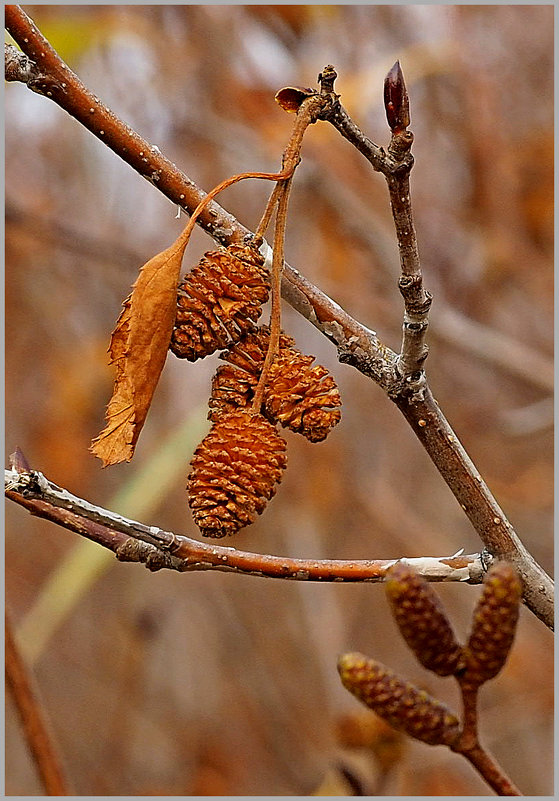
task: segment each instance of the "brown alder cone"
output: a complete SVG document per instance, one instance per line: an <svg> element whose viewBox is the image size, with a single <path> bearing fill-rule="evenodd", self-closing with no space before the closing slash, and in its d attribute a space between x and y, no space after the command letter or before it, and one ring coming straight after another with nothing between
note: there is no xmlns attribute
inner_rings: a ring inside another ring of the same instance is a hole
<svg viewBox="0 0 559 801"><path fill-rule="evenodd" d="M400 677L390 669L378 662L359 653L349 653L339 657L338 668L343 685L361 701L396 729L405 732L410 736L432 745L442 744L451 745L459 736L459 722L455 715L443 704Z"/></svg>
<svg viewBox="0 0 559 801"><path fill-rule="evenodd" d="M170 345L171 351L179 358L195 361L227 346L253 328L261 313L261 307L268 299L270 284L269 274L263 266L265 259L255 250L238 244L205 253L199 264L186 275L178 289L177 312Z"/></svg>
<svg viewBox="0 0 559 801"><path fill-rule="evenodd" d="M325 367L319 364L311 367L314 357L305 355L295 349L290 348L280 352L270 369L264 400L265 413L269 419L278 421L282 426L302 435L312 442L316 442L324 440L332 428L340 421L341 413L337 407L341 405L341 400L336 383Z"/></svg>
<svg viewBox="0 0 559 801"><path fill-rule="evenodd" d="M252 415L248 410L237 410L220 416L195 452L191 464L192 468L187 485L190 506L196 523L204 536L218 538L236 533L239 529L253 522L273 496L286 466L286 443L271 424L260 415Z"/></svg>
<svg viewBox="0 0 559 801"><path fill-rule="evenodd" d="M312 442L322 441L339 421L341 400L335 381L322 364L311 367L314 357L302 354L296 347L293 339L282 333L280 339L278 356L270 369L264 395L262 412L273 423L279 422L283 426L303 435ZM269 330L266 326L246 336L221 356L231 364L219 368L212 382L212 391L209 403L210 409L209 418L214 420L224 411L228 411L235 407L248 405L252 400L268 348Z"/></svg>
<svg viewBox="0 0 559 801"><path fill-rule="evenodd" d="M404 639L423 666L441 676L453 675L463 665L463 649L456 639L449 620L438 596L431 586L409 566L402 562L398 562L387 571L385 590L396 622Z"/></svg>
<svg viewBox="0 0 559 801"><path fill-rule="evenodd" d="M521 581L513 566L505 562L498 562L489 569L484 579L483 590L473 614L472 630L465 649L466 669L462 679L463 683L471 687L476 687L493 678L499 673L506 661L514 638L519 611L522 589Z"/></svg>
<svg viewBox="0 0 559 801"><path fill-rule="evenodd" d="M219 367L212 380L212 387L209 403L210 410L208 416L210 420L216 420L220 414L247 406L252 400L264 362L269 342L269 327L263 326L249 333L223 353L219 357L230 363ZM281 332L279 345L280 350L294 346L294 339Z"/></svg>

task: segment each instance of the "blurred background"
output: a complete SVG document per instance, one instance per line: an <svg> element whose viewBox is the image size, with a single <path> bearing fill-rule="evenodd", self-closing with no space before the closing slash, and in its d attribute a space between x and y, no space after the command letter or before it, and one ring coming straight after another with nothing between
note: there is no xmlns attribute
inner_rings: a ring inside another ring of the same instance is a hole
<svg viewBox="0 0 559 801"><path fill-rule="evenodd" d="M273 100L282 85L315 86L318 73L328 63L336 65L341 101L373 141L385 146L390 141L382 102L383 76L399 58L410 96L415 159L411 191L425 282L433 297L427 369L432 392L528 549L547 571L552 571L553 146L553 6L256 6L38 6L23 7L89 89L206 190L235 172L277 170L293 121ZM77 795L270 795L351 794L350 784L329 779L337 766L353 764L368 795L487 795L490 791L464 760L442 749L409 742L381 783L372 750L351 747L343 727L360 706L339 684L335 662L342 651L357 650L376 657L457 709L455 686L422 670L399 637L380 585L315 585L208 572L152 574L8 503L6 515L6 595L23 653L34 670L71 785ZM87 448L102 428L113 379L106 352L111 331L141 264L173 241L182 226L171 203L55 105L20 84L6 84L6 459L19 445L32 466L77 495L141 521L198 538L186 501L185 484L192 452L207 430L207 398L217 356L192 365L169 356L133 462L104 470ZM333 372L343 397L342 421L325 442L313 445L288 432L289 469L263 517L225 544L249 551L315 558L389 558L479 551L479 539L400 414L374 383L336 359L335 349L311 325L284 306L284 329ZM307 134L291 200L286 243L286 259L394 349L399 349L403 307L397 287L399 264L385 181L330 125L316 124ZM481 692L482 739L526 795L552 794L552 634L523 608L515 647L504 673ZM42 795L9 694L7 698L6 794ZM258 223L270 186L254 180L228 189L219 201L250 228ZM466 635L479 588L440 585L440 594L462 639ZM192 240L183 263L186 272L214 243L199 230Z"/></svg>

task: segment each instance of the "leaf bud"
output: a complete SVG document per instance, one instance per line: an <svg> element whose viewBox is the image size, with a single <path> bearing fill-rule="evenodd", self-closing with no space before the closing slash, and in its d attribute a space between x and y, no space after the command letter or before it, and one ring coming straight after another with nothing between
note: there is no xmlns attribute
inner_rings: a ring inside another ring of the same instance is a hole
<svg viewBox="0 0 559 801"><path fill-rule="evenodd" d="M388 124L393 134L402 133L410 123L409 104L409 100L402 71L398 60L393 66L387 74L384 83L384 102Z"/></svg>

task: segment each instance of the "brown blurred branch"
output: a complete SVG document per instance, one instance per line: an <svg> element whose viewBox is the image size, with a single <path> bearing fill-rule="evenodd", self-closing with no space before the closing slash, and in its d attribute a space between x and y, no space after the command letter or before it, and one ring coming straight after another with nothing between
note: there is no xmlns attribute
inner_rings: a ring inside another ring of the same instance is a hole
<svg viewBox="0 0 559 801"><path fill-rule="evenodd" d="M336 345L340 361L350 364L379 384L399 407L468 517L491 555L512 562L523 578L525 603L549 627L553 627L553 582L526 550L473 464L433 398L422 369L402 377L398 368L402 363L397 354L382 344L375 333L352 318L337 304L286 263L283 270L282 296ZM207 194L116 116L93 95L61 59L19 6L6 6L6 25L9 32L27 56L36 64L43 79L29 83L29 88L48 96L82 124L172 201L190 214ZM395 131L388 154L368 140L338 103L337 110L327 118L356 147L368 158L374 168L395 179L398 174L407 175L412 163L406 131ZM215 240L226 245L252 235L245 227L216 203L210 202L197 222ZM396 219L399 213L396 208L395 219L401 247L403 275L411 280L411 290L424 298L414 254L403 253L411 243L405 241L404 228ZM407 348L412 362L422 355L422 347ZM412 213L404 193L404 217ZM421 346L424 329L421 325L415 343ZM408 342L413 343L413 329L408 329ZM264 243L265 254L270 258L271 248ZM407 184L395 182L393 187L405 188ZM333 78L330 85L334 99Z"/></svg>
<svg viewBox="0 0 559 801"><path fill-rule="evenodd" d="M310 560L245 552L229 547L205 543L132 520L91 504L52 483L39 471L13 469L5 472L6 497L27 509L31 514L47 519L113 551L120 561L143 562L152 572L164 568L183 572L195 570L218 570L256 576L310 581L379 582L383 580L386 572L397 560ZM420 557L406 560L426 579L432 581L459 581L471 584L479 584L483 578L484 564L480 554L446 557Z"/></svg>
<svg viewBox="0 0 559 801"><path fill-rule="evenodd" d="M26 741L47 795L70 795L60 761L53 743L32 677L19 651L12 629L10 617L6 611L5 624L5 662L6 678L20 717Z"/></svg>

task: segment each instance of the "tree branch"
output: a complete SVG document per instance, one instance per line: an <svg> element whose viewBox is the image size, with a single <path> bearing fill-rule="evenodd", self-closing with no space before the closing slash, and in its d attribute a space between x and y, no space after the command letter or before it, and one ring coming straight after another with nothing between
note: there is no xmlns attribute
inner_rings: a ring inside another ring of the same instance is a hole
<svg viewBox="0 0 559 801"><path fill-rule="evenodd" d="M39 71L44 80L27 84L33 91L46 95L79 122L171 201L190 215L207 194L153 146L141 137L113 113L99 98L89 91L63 61L31 20L19 6L8 5L5 9L7 30L28 57L41 66ZM282 295L291 305L335 344L346 361L372 377L386 390L393 382L393 364L397 355L380 342L375 332L362 325L348 314L336 303L285 262L282 283ZM253 236L252 232L214 201L211 201L197 220L198 225L216 241L226 246ZM261 249L271 265L272 250L265 241ZM12 76L9 80L19 80Z"/></svg>
<svg viewBox="0 0 559 801"><path fill-rule="evenodd" d="M380 560L310 560L243 552L230 547L204 543L123 517L75 496L51 482L41 472L16 467L5 471L6 497L27 509L32 514L47 519L113 551L120 561L143 562L152 572L164 568L185 572L195 570L218 570L256 576L310 581L379 582L383 580L386 572L398 559ZM480 584L486 566L480 554L466 555L459 554L451 557L422 557L402 560L412 565L420 575L431 581L457 581L472 584Z"/></svg>
<svg viewBox="0 0 559 801"><path fill-rule="evenodd" d="M45 790L46 795L64 796L70 794L64 775L61 763L53 742L32 677L19 651L13 632L9 615L6 612L5 627L5 664L7 684L13 696L21 721L26 740Z"/></svg>
<svg viewBox="0 0 559 801"><path fill-rule="evenodd" d="M282 296L336 345L340 361L350 364L375 381L396 402L472 523L491 555L513 562L523 577L525 603L547 626L553 627L553 582L525 549L432 397L423 371L410 371L422 358L425 326L407 331L405 316L403 350L400 356L381 343L375 332L355 320L297 271L285 262L282 285ZM6 6L6 28L24 52L37 66L41 80L28 82L28 87L49 97L80 122L174 203L190 214L206 194L159 152L120 120L87 89L61 59L19 6ZM393 193L408 186L398 176L408 176L412 164L407 131L395 132L388 154L365 137L336 99L331 79L333 110L326 117L370 162L373 168L386 176ZM252 233L215 202L210 202L198 221L201 227L218 242L227 245L234 241L242 241ZM411 304L403 292L408 320L412 321L413 303L427 297L417 276L415 260L406 254L410 242L403 239L405 227L396 220L400 212L393 206L404 277L411 278ZM404 200L403 220L411 209L408 190L402 196ZM271 262L271 249L265 241L261 250ZM12 81L19 71L11 69Z"/></svg>

